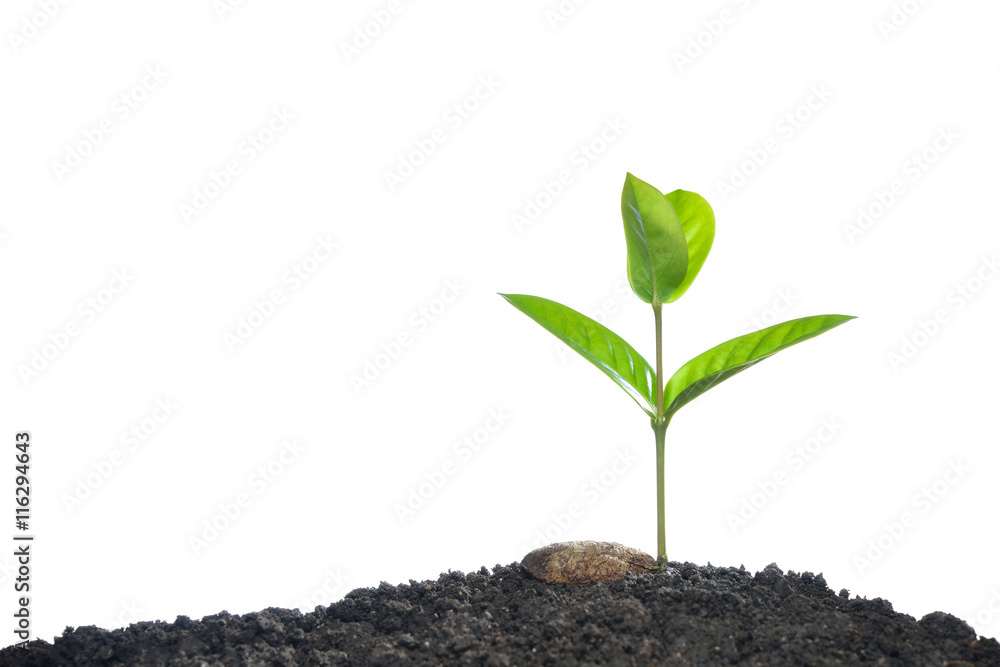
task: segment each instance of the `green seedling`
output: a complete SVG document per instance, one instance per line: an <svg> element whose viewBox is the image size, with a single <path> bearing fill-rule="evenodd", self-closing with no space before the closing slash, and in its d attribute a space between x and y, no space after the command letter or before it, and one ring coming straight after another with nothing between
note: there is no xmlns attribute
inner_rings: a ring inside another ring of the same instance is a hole
<svg viewBox="0 0 1000 667"><path fill-rule="evenodd" d="M665 433L672 418L679 409L714 386L778 352L827 331L853 318L841 315L822 315L795 319L732 339L704 352L685 363L664 384L661 305L676 301L688 290L706 260L715 236L715 215L707 201L698 194L678 189L665 195L647 183L627 173L621 201L627 252L627 270L630 286L639 299L652 306L655 324L656 370L628 342L598 322L566 306L541 297L516 294L500 295L601 370L634 399L650 418L655 437L657 478L657 560L666 563L664 464Z"/></svg>

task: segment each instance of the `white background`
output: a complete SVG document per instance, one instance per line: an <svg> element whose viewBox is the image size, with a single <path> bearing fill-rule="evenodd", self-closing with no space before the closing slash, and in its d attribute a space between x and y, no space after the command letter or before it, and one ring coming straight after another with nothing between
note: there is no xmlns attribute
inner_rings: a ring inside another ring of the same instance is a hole
<svg viewBox="0 0 1000 667"><path fill-rule="evenodd" d="M32 433L31 604L36 636L49 640L66 626L116 627L134 621L326 604L352 589L516 562L541 538L610 540L655 551L654 441L647 417L610 381L495 294L505 292L544 295L599 318L653 360L653 316L627 287L619 197L626 170L666 191L681 188L703 193L717 212L717 240L701 275L683 299L664 308L666 369L762 323L821 313L854 314L860 318L773 358L713 390L680 411L667 435L667 532L671 560L823 572L832 589L887 599L902 613L950 611L988 636L1000 634L1000 543L997 538L997 282L996 172L998 99L995 3L793 2L630 2L542 3L401 2L284 2L64 3L9 0L2 13L0 208L2 540L13 546L14 433ZM2 548L2 646L12 643L14 547ZM227 527L224 513L242 494L249 500ZM302 450L279 463L284 441ZM351 383L371 363L369 384ZM874 214L858 227L859 207Z"/></svg>

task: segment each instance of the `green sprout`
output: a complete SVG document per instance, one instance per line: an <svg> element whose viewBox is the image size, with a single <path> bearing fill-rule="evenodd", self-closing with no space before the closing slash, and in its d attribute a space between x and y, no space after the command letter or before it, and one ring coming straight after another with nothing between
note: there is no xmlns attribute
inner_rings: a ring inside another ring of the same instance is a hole
<svg viewBox="0 0 1000 667"><path fill-rule="evenodd" d="M663 383L662 338L662 304L676 301L688 290L706 260L715 236L715 215L707 201L698 194L678 189L665 195L647 183L627 173L621 201L627 250L627 270L630 286L638 298L652 306L655 321L656 361L655 370L630 344L598 322L566 306L541 297L516 294L499 294L602 371L634 399L650 418L655 437L657 477L657 560L666 563L664 464L665 433L672 418L681 407L723 381L786 348L830 330L854 316L822 315L791 320L724 342L691 359Z"/></svg>

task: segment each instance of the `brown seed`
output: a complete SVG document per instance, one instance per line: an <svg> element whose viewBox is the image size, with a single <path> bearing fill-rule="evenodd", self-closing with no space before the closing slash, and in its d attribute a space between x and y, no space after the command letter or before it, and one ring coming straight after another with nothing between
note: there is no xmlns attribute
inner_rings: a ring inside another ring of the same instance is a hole
<svg viewBox="0 0 1000 667"><path fill-rule="evenodd" d="M626 572L641 573L654 573L658 571L657 561L647 553L617 543L589 541L574 541L551 544L532 551L523 558L521 565L531 576L547 583L581 584L613 581L623 579Z"/></svg>

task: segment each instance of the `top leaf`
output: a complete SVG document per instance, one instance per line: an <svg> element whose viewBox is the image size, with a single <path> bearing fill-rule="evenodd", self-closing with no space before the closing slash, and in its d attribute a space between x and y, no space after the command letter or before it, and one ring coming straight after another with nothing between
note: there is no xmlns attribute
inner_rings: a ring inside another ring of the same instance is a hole
<svg viewBox="0 0 1000 667"><path fill-rule="evenodd" d="M673 302L680 298L687 290L697 276L707 257L714 241L715 231L715 216L711 207L705 199L696 193L678 189L664 196L671 204L683 227L686 239L688 253L687 272L683 281L665 302Z"/></svg>
<svg viewBox="0 0 1000 667"><path fill-rule="evenodd" d="M684 282L688 269L688 252L685 229L667 197L653 186L628 173L623 188L621 204L627 247L627 267L629 282L634 292L642 301L657 306L667 301Z"/></svg>

